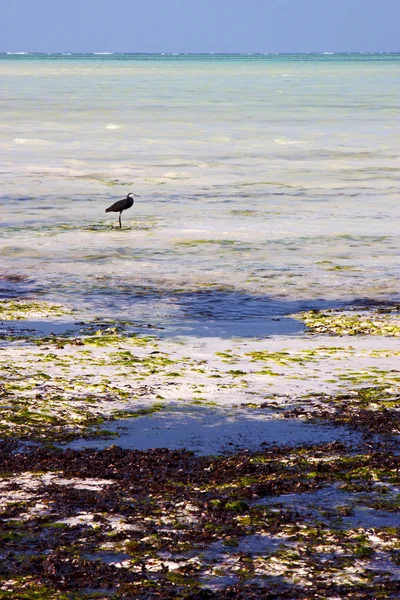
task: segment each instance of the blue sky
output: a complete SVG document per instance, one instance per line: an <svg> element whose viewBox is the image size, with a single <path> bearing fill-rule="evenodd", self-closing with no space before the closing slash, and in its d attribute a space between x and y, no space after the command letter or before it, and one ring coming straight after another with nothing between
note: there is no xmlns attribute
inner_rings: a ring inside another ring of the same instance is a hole
<svg viewBox="0 0 400 600"><path fill-rule="evenodd" d="M400 51L400 0L136 0L0 0L0 51L73 52L289 52L359 52L393 52Z"/></svg>

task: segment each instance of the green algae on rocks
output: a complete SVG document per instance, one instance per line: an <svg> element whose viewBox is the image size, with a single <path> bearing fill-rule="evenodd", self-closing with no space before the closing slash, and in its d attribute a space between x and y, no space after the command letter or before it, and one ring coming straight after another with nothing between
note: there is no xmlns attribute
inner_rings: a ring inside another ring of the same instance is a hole
<svg viewBox="0 0 400 600"><path fill-rule="evenodd" d="M256 453L242 452L223 457L198 457L189 452L155 449L147 451L124 450L114 445L104 450L62 451L51 449L24 450L16 454L11 445L0 445L0 478L3 501L0 537L5 555L0 576L0 598L75 600L111 597L118 599L139 598L168 600L193 598L260 600L268 597L305 600L311 596L316 600L337 597L358 600L380 598L395 599L399 588L395 569L399 562L400 534L396 516L399 457L383 449L374 452L367 448L356 453L340 442L301 448L272 447ZM373 510L376 520L372 529L368 523L368 516ZM366 521L360 525L356 514L367 514ZM386 526L387 512L393 520L393 525Z"/></svg>
<svg viewBox="0 0 400 600"><path fill-rule="evenodd" d="M34 318L57 317L69 314L73 312L70 308L60 305L53 304L43 301L34 301L18 299L11 300L0 300L0 320L21 320Z"/></svg>
<svg viewBox="0 0 400 600"><path fill-rule="evenodd" d="M333 310L321 311L313 310L292 316L301 321L314 333L324 333L334 335L367 335L396 337L400 337L400 317L398 312L390 312L383 314L377 311L361 311L355 314L338 312Z"/></svg>

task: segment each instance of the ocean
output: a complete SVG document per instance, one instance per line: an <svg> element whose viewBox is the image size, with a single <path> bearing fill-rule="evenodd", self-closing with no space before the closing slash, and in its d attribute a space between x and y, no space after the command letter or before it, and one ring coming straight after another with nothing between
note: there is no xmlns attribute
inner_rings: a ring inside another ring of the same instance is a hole
<svg viewBox="0 0 400 600"><path fill-rule="evenodd" d="M62 302L99 316L117 316L167 327L182 323L259 322L314 308L352 306L399 300L400 54L326 55L70 55L4 54L0 56L1 121L0 125L1 185L0 297L35 297ZM139 195L133 207L122 215L122 229L118 229L118 213L105 214L105 208L131 191Z"/></svg>

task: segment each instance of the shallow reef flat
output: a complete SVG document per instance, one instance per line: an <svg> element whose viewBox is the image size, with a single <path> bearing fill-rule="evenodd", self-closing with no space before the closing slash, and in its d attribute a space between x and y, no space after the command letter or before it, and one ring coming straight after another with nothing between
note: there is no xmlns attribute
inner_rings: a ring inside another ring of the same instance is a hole
<svg viewBox="0 0 400 600"><path fill-rule="evenodd" d="M0 147L6 159L2 170L0 258L0 600L131 600L374 599L400 598L399 450L399 216L398 90L400 55L184 55L28 56L1 55L0 65L3 95ZM118 224L118 215L103 212L131 192L140 195Z"/></svg>
<svg viewBox="0 0 400 600"><path fill-rule="evenodd" d="M204 452L219 453L218 442L256 448L261 442L295 442L301 430L300 441L315 441L315 437L329 432L319 422L342 420L344 424L351 424L351 412L360 415L360 410L369 410L379 415L385 410L386 420L391 413L395 422L400 380L398 365L400 351L397 338L398 316L394 311L368 316L316 313L299 315L311 328L304 335L222 339L217 337L169 336L154 326L113 319L78 321L79 315L70 308L51 304L14 300L0 302L2 316L0 363L2 378L2 418L0 425L3 436L14 436L34 442L64 442L76 440L82 446L91 437L91 446L108 437L116 437L125 447L146 448L169 446L174 431L176 449L195 450L204 443ZM318 333L319 324L328 320L339 321L348 333L340 336L331 325L331 336ZM361 336L347 331L346 319L362 323ZM382 326L381 336L376 336L376 329L365 335L365 322ZM296 431L285 431L285 424L293 425L289 418L302 415ZM272 423L281 428L278 435L270 439ZM218 445L208 444L214 436Z"/></svg>
<svg viewBox="0 0 400 600"><path fill-rule="evenodd" d="M156 449L143 452L111 446L105 450L63 451L42 448L21 452L9 441L0 445L1 466L0 497L2 515L1 538L2 568L0 594L4 598L64 598L263 598L267 597L302 598L348 597L353 598L397 598L399 589L399 504L398 457L384 448L366 448L357 452L340 442L302 447L277 446L254 452L241 451L228 456L197 456L190 452Z"/></svg>
<svg viewBox="0 0 400 600"><path fill-rule="evenodd" d="M299 334L250 337L172 335L155 325L108 318L94 319L72 307L36 299L0 300L1 439L0 460L1 559L0 598L133 598L307 598L311 597L397 598L400 588L400 490L398 453L400 386L397 306L354 311L315 311L292 316L307 327Z"/></svg>

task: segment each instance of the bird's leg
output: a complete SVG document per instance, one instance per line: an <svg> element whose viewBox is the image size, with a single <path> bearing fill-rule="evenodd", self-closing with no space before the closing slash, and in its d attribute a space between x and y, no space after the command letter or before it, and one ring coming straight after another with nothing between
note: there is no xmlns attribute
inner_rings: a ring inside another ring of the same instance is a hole
<svg viewBox="0 0 400 600"><path fill-rule="evenodd" d="M122 228L121 219L122 210L119 215L119 224L120 228Z"/></svg>

